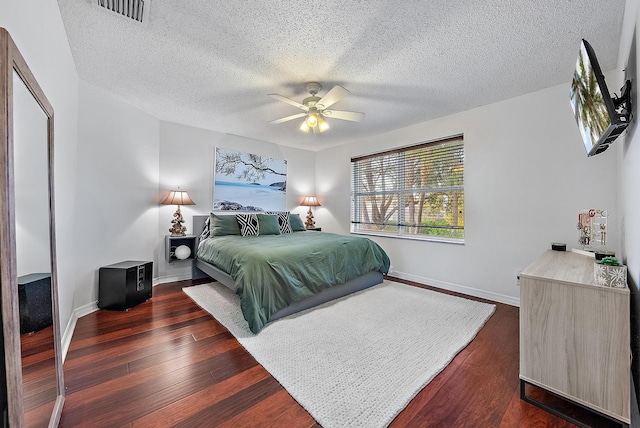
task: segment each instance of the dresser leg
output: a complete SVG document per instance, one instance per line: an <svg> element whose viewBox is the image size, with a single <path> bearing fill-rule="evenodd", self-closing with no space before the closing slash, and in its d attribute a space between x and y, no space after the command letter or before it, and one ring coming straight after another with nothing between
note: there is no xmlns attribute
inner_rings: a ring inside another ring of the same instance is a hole
<svg viewBox="0 0 640 428"><path fill-rule="evenodd" d="M582 428L594 428L594 426L586 424L573 418L572 417L557 410L526 395L525 387L528 384L538 388L538 386L530 384L524 380L520 379L520 396L521 400L536 406L552 414L568 421ZM629 428L629 425L616 419L612 418L609 416L601 413L575 402L559 396L545 389L541 388L547 393L580 407L592 413L612 421L618 424L623 428Z"/></svg>

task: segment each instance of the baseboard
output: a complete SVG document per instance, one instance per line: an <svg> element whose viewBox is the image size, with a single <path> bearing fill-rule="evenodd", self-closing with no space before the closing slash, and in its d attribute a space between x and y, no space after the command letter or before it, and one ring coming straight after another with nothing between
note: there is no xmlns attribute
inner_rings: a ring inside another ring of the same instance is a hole
<svg viewBox="0 0 640 428"><path fill-rule="evenodd" d="M460 285L414 275L396 271L390 272L390 276L394 276L398 278L412 281L442 289L497 302L519 307L520 303L520 299L514 297Z"/></svg>
<svg viewBox="0 0 640 428"><path fill-rule="evenodd" d="M396 271L394 271L389 274L398 278L412 281L431 286L468 295L514 306L519 307L520 303L519 299L513 297L474 288L418 276ZM81 317L98 310L97 301L88 304L75 309L68 323L62 336L62 360L64 362L73 334L77 320ZM165 283L192 279L192 274L185 274L185 275L155 278L153 280L153 286Z"/></svg>
<svg viewBox="0 0 640 428"><path fill-rule="evenodd" d="M188 273L186 274L175 276L162 277L154 278L151 286L155 286L161 284L170 282L174 282L192 279L193 277L192 273Z"/></svg>
<svg viewBox="0 0 640 428"><path fill-rule="evenodd" d="M75 328L78 319L83 316L87 315L98 310L97 301L95 301L75 309L74 310L68 322L61 339L62 343L62 360L64 363Z"/></svg>
<svg viewBox="0 0 640 428"><path fill-rule="evenodd" d="M74 310L68 322L61 338L62 344L62 361L64 362L67 354L77 321L79 318L89 314L98 310L97 301L95 301L75 309ZM152 285L155 286L159 284L184 280L193 278L191 274L187 274L179 276L157 278L153 279Z"/></svg>

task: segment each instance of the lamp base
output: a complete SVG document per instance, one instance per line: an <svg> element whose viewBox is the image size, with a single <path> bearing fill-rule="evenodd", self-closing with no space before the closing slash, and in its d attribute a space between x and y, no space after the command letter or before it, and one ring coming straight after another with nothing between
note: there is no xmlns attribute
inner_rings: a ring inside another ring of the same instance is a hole
<svg viewBox="0 0 640 428"><path fill-rule="evenodd" d="M172 237L177 237L186 236L185 231L186 233L186 227L182 224L184 223L184 219L182 215L180 209L179 204L176 211L173 215L174 219L171 222L172 226L169 230Z"/></svg>
<svg viewBox="0 0 640 428"><path fill-rule="evenodd" d="M311 208L309 208L306 218L305 227L308 229L315 228L315 223L313 214Z"/></svg>

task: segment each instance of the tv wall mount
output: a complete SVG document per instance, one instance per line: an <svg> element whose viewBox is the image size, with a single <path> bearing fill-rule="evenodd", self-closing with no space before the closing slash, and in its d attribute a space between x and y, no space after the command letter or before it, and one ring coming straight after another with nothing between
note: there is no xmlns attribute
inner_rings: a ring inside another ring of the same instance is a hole
<svg viewBox="0 0 640 428"><path fill-rule="evenodd" d="M619 98L615 93L609 95L613 103L616 114L617 115L613 121L613 130L608 136L606 141L601 144L594 153L588 154L591 156L599 154L605 151L616 138L626 130L633 117L632 110L632 103L631 98L632 84L630 80L626 80L625 85L621 89L622 94Z"/></svg>
<svg viewBox="0 0 640 428"><path fill-rule="evenodd" d="M622 95L619 98L615 93L611 95L612 100L616 111L620 116L619 117L621 121L627 124L630 122L633 116L632 113L632 106L631 95L632 85L631 80L626 80L625 86L621 88Z"/></svg>

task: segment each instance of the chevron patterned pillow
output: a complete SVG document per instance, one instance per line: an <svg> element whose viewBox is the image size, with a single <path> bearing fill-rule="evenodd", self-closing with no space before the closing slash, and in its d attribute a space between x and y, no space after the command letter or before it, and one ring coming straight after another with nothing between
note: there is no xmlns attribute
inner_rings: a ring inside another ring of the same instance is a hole
<svg viewBox="0 0 640 428"><path fill-rule="evenodd" d="M272 215L278 215L278 221L279 229L281 234L292 233L292 230L289 218L291 214L288 212L265 212L265 214Z"/></svg>
<svg viewBox="0 0 640 428"><path fill-rule="evenodd" d="M210 217L212 216L208 216L205 221L205 223L202 231L199 238L200 240L201 241L205 239L209 238L210 234Z"/></svg>
<svg viewBox="0 0 640 428"><path fill-rule="evenodd" d="M259 236L259 226L258 219L256 214L236 214L236 217L242 236Z"/></svg>

